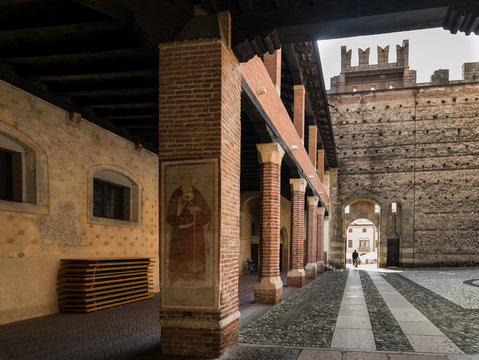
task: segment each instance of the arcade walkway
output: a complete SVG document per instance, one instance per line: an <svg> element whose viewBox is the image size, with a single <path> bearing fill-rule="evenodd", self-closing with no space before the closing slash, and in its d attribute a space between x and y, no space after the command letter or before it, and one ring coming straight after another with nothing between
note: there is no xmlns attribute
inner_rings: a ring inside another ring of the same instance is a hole
<svg viewBox="0 0 479 360"><path fill-rule="evenodd" d="M365 267L359 270L334 271L323 274L301 289L285 288L286 298L277 306L253 305L249 289L254 284L255 276L240 277L240 306L242 313L240 328L240 344L221 359L282 359L286 360L339 359L407 360L412 359L433 360L479 360L479 268L467 269L406 270L377 272ZM0 359L129 359L146 360L183 358L161 355L157 345L160 337L158 313L159 298L88 314L58 314L0 326Z"/></svg>

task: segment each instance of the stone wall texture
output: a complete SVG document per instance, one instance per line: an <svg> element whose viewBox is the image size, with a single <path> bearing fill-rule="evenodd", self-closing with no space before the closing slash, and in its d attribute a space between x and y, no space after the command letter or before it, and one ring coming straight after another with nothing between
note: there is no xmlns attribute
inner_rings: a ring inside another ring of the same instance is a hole
<svg viewBox="0 0 479 360"><path fill-rule="evenodd" d="M61 258L151 257L156 260L154 274L154 290L159 292L158 247L158 159L156 155L145 150L135 150L134 144L84 120L74 124L68 121L68 113L4 82L0 82L0 132L31 144L37 156L45 161L45 169L36 173L46 190L44 205L0 201L0 324L57 312L56 278ZM141 205L138 224L117 225L91 222L88 215L89 175L96 168L113 169L129 177L139 185Z"/></svg>
<svg viewBox="0 0 479 360"><path fill-rule="evenodd" d="M339 160L338 173L331 171L330 194L331 199L330 226L330 262L335 265L343 265L345 233L344 206L363 199L380 205L380 264L385 265L386 241L391 230L391 203L398 203L397 232L400 237L400 262L402 266L455 265L479 262L479 224L478 220L479 179L479 83L418 87L405 89L337 94L329 94L329 101L336 107L331 111Z"/></svg>

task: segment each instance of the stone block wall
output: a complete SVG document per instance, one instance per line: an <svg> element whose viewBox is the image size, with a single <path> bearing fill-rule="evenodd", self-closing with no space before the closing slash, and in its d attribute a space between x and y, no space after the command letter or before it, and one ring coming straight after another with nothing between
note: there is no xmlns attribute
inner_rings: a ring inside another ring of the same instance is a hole
<svg viewBox="0 0 479 360"><path fill-rule="evenodd" d="M61 258L151 257L156 260L154 274L154 290L159 292L158 247L158 156L143 149L137 151L134 144L87 121L70 122L68 113L4 82L0 82L0 134L17 139L32 148L36 155L37 203L17 203L0 200L0 324L57 312L56 278ZM132 179L139 186L139 213L137 222L125 222L106 219L92 221L89 211L91 177L95 169L114 170Z"/></svg>
<svg viewBox="0 0 479 360"><path fill-rule="evenodd" d="M331 173L331 200L332 206L330 218L339 221L330 221L330 261L342 264L344 233L344 205L356 199L369 199L381 205L381 215L380 251L384 256L380 260L384 266L387 237L391 227L390 207L392 202L396 202L400 210L397 232L400 236L400 263L404 266L421 266L478 263L479 253L477 245L479 237L479 224L477 220L479 194L476 190L479 185L479 84L460 84L444 86L432 86L404 89L329 95L329 101L336 106L331 113L340 164L337 175Z"/></svg>

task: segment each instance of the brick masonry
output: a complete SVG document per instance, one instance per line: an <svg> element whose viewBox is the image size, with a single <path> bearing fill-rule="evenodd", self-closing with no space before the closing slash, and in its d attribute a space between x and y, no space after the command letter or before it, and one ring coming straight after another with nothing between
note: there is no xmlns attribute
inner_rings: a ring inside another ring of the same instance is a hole
<svg viewBox="0 0 479 360"><path fill-rule="evenodd" d="M217 356L236 343L238 331L238 299L239 217L240 139L241 135L240 112L241 81L238 62L229 48L220 39L187 41L160 45L160 92L159 152L160 162L168 160L201 159L215 158L219 160L219 235L217 245L219 254L215 262L214 269L218 274L219 283L216 289L219 300L218 308L206 311L186 309L161 309L161 322L162 328L161 343L163 351L171 354L180 352L185 355L204 356Z"/></svg>
<svg viewBox="0 0 479 360"><path fill-rule="evenodd" d="M335 105L332 116L336 143L338 147L339 167L337 174L331 171L331 203L335 205L330 213L330 250L333 264L343 265L344 233L344 206L358 199L365 199L382 206L379 221L380 229L380 262L384 267L386 256L386 241L391 231L391 202L398 203L397 231L400 237L400 265L405 266L456 265L479 263L477 208L479 192L473 190L479 188L479 129L477 125L479 114L479 83L465 83L442 86L420 86L404 89L337 94L329 94L329 101Z"/></svg>
<svg viewBox="0 0 479 360"><path fill-rule="evenodd" d="M254 298L256 303L274 304L280 301L282 297L282 282L279 276L280 234L280 219L281 201L280 190L281 162L284 152L278 144L272 143L270 144L259 144L258 147L260 163L260 187L261 199L260 222L260 277L254 288Z"/></svg>
<svg viewBox="0 0 479 360"><path fill-rule="evenodd" d="M301 287L305 285L305 276L303 267L304 261L304 202L306 183L305 179L291 179L291 240L290 239L291 247L291 271L288 272L287 282L288 286Z"/></svg>

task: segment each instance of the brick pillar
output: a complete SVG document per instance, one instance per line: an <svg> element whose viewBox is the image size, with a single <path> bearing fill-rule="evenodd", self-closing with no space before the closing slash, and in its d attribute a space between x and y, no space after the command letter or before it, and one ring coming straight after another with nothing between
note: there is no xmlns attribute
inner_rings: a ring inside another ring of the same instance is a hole
<svg viewBox="0 0 479 360"><path fill-rule="evenodd" d="M271 304L276 304L281 300L282 296L283 285L280 276L279 262L280 252L280 207L281 163L284 151L278 143L271 143L267 144L257 144L259 162L261 175L260 184L261 200L260 223L260 274L254 288L254 303Z"/></svg>
<svg viewBox="0 0 479 360"><path fill-rule="evenodd" d="M315 168L317 165L317 134L318 130L316 125L314 125L308 127L309 140L308 147L308 153L310 157L312 163Z"/></svg>
<svg viewBox="0 0 479 360"><path fill-rule="evenodd" d="M325 258L324 253L325 255L324 244L324 220L325 208L321 207L317 207L317 232L318 236L317 257L317 262L318 274L323 273L325 265Z"/></svg>
<svg viewBox="0 0 479 360"><path fill-rule="evenodd" d="M240 233L239 219L240 209L241 97L241 78L238 62L231 49L221 39L201 39L196 40L159 44L159 153L161 180L160 232L161 236L161 304L160 313L161 335L161 348L164 353L200 357L218 357L237 342L239 318L238 303L238 268ZM184 228L185 221L192 225Z"/></svg>
<svg viewBox="0 0 479 360"><path fill-rule="evenodd" d="M317 275L317 229L317 207L319 199L317 196L307 197L308 205L308 212L307 235L307 262L305 268L306 278L310 278L314 279Z"/></svg>
<svg viewBox="0 0 479 360"><path fill-rule="evenodd" d="M290 241L291 261L291 265L287 275L287 283L289 287L301 287L305 285L305 272L303 267L304 259L304 199L307 181L303 179L290 179L291 189L291 232Z"/></svg>
<svg viewBox="0 0 479 360"><path fill-rule="evenodd" d="M265 53L263 57L263 61L267 71L271 78L279 94L281 87L281 49L277 49L273 54Z"/></svg>
<svg viewBox="0 0 479 360"><path fill-rule="evenodd" d="M325 150L321 149L317 151L317 170L320 181L323 182L324 178L324 151Z"/></svg>
<svg viewBox="0 0 479 360"><path fill-rule="evenodd" d="M297 132L304 145L304 132L305 110L305 89L303 85L294 85L294 102L293 111L294 109L293 118L293 122Z"/></svg>

